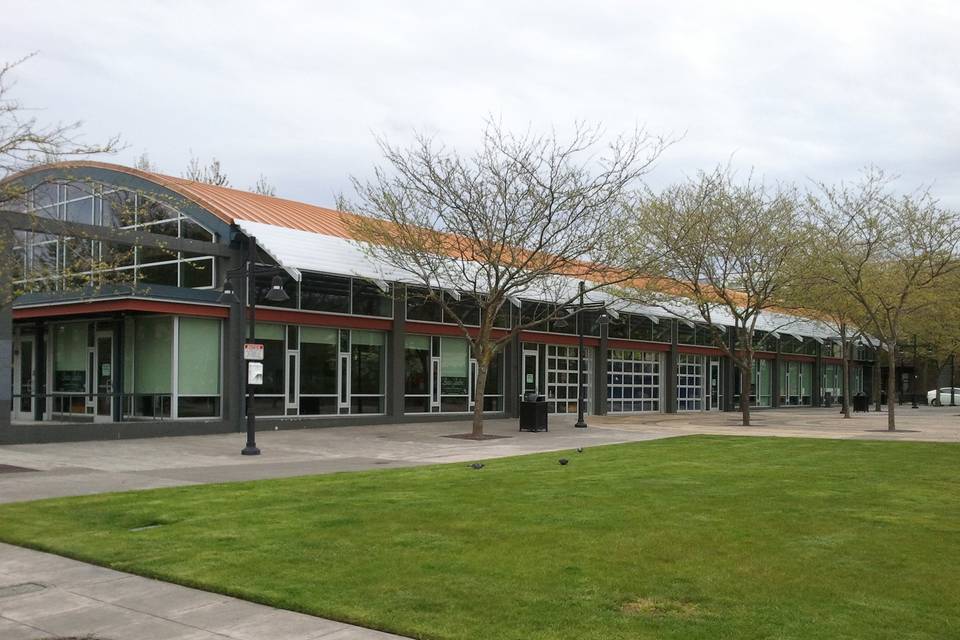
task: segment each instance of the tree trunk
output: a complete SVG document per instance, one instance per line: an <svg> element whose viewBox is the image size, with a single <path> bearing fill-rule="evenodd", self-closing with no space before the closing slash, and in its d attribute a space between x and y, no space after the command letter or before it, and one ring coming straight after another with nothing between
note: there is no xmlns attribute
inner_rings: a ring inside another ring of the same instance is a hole
<svg viewBox="0 0 960 640"><path fill-rule="evenodd" d="M852 397L851 390L851 367L850 367L852 352L852 341L843 340L842 349L842 405L843 417L848 420L851 416L851 401ZM851 343L848 346L847 342Z"/></svg>
<svg viewBox="0 0 960 640"><path fill-rule="evenodd" d="M485 385L489 368L489 357L480 356L477 360L477 372L473 396L474 400L472 431L472 436L479 439L483 437L483 413Z"/></svg>
<svg viewBox="0 0 960 640"><path fill-rule="evenodd" d="M740 367L741 384L740 408L742 415L742 426L750 426L750 397L752 369L752 360L751 367Z"/></svg>
<svg viewBox="0 0 960 640"><path fill-rule="evenodd" d="M896 431L895 418L896 372L896 343L891 343L889 347L888 355L889 359L887 386L887 393L888 431Z"/></svg>

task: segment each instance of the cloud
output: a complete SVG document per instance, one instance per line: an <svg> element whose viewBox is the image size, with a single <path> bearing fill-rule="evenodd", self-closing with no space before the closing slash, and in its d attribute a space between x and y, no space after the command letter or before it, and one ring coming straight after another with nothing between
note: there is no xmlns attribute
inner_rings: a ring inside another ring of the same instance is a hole
<svg viewBox="0 0 960 640"><path fill-rule="evenodd" d="M960 90L954 67L959 53L960 13L949 4L822 2L788 3L752 2L472 2L245 3L241 2L36 2L25 12L22 3L1 0L4 15L18 15L0 43L0 59L12 59L37 49L41 54L21 68L17 90L24 103L44 107L41 118L84 121L91 139L120 132L131 147L116 160L129 163L144 150L167 172L180 173L190 154L219 157L235 185L252 184L265 173L284 196L325 204L348 185L348 174L366 174L377 160L374 132L402 143L414 129L432 132L449 144L466 149L475 144L484 118L493 113L515 128L565 128L577 119L603 123L610 132L645 124L652 132L687 134L664 158L649 180L658 185L734 157L736 163L772 178L792 180L849 178L869 162L903 175L904 188L929 181L946 204L960 207L960 122L955 116Z"/></svg>

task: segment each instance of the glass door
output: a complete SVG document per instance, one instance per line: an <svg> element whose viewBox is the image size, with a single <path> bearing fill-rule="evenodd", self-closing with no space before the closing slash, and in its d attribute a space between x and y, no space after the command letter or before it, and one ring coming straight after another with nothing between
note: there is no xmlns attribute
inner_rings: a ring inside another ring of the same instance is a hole
<svg viewBox="0 0 960 640"><path fill-rule="evenodd" d="M96 364L94 375L95 387L95 421L111 421L113 417L113 383L114 379L113 360L113 334L109 332L98 332L96 338L95 358Z"/></svg>
<svg viewBox="0 0 960 640"><path fill-rule="evenodd" d="M13 368L14 377L13 384L15 398L13 405L13 419L22 421L33 420L35 360L34 338L30 337L20 337L14 351Z"/></svg>
<svg viewBox="0 0 960 640"><path fill-rule="evenodd" d="M709 385L709 403L708 410L720 410L722 397L720 382L720 360L716 358L711 358L710 362Z"/></svg>
<svg viewBox="0 0 960 640"><path fill-rule="evenodd" d="M529 392L537 393L539 396L538 385L538 354L537 350L523 350L523 369L522 373L523 379L522 389L524 397Z"/></svg>

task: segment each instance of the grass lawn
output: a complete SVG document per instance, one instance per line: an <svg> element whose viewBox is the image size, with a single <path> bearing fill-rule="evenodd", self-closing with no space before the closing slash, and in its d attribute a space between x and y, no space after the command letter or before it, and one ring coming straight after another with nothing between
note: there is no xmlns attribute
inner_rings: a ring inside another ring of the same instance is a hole
<svg viewBox="0 0 960 640"><path fill-rule="evenodd" d="M960 638L960 445L698 436L489 461L479 472L464 464L145 491L0 506L0 538L119 569L416 637L480 639L755 638ZM561 455L572 459L568 466L556 464Z"/></svg>

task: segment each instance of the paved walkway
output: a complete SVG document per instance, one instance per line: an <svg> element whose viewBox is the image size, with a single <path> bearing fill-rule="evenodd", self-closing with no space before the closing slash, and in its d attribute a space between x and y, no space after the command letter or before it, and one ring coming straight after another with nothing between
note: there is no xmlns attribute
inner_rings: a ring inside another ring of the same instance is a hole
<svg viewBox="0 0 960 640"><path fill-rule="evenodd" d="M902 406L898 415L899 432L886 432L886 413L859 414L843 421L836 409L785 409L754 412L752 427L740 427L738 414L727 413L590 417L588 430L574 429L571 418L553 416L550 433L517 433L515 420L487 421L487 432L504 437L480 442L447 437L468 430L465 422L350 427L258 433L262 456L240 457L244 434L235 434L102 442L0 446L0 502L150 488L465 461L693 434L708 434L960 442L960 409ZM39 552L0 543L0 638L7 640L93 633L102 638L121 640L203 640L207 639L334 640L398 637L122 573Z"/></svg>
<svg viewBox="0 0 960 640"><path fill-rule="evenodd" d="M573 429L573 416L552 416L550 433L518 433L516 420L487 420L486 432L503 438L480 442L448 437L468 430L469 423L461 421L258 432L262 456L240 457L244 434L230 434L93 442L0 446L0 502L140 489L465 461L693 434L705 434L960 442L960 407L924 407L914 410L905 405L898 407L898 432L886 432L886 414L870 412L843 421L837 409L787 409L754 411L751 427L741 427L738 413L690 413L589 417L590 429Z"/></svg>
<svg viewBox="0 0 960 640"><path fill-rule="evenodd" d="M383 640L399 636L278 609L90 565L61 557L0 543L0 639L21 640L69 636L84 637L89 633L106 640Z"/></svg>

